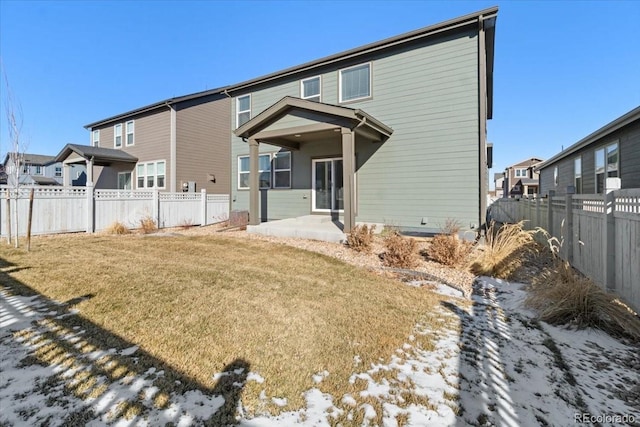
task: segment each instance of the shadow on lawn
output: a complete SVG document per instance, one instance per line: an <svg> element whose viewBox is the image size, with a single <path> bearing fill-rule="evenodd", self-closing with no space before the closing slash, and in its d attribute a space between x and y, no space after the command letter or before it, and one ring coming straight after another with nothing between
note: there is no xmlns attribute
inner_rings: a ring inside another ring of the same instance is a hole
<svg viewBox="0 0 640 427"><path fill-rule="evenodd" d="M207 386L182 373L162 360L139 348L135 344L103 328L80 315L73 307L80 302L93 298L94 294L86 294L61 303L49 299L32 288L12 277L11 273L22 269L0 258L0 344L18 343L28 348L28 355L16 364L15 369L45 369L43 378L37 379L28 392L12 395L14 406L24 403L25 408L33 404L32 395L40 393L50 407L59 407L58 415L41 416L38 411L21 415L24 423L44 425L54 420L62 420L62 425L81 425L98 418L106 422L130 419L130 425L141 419L146 419L152 424L177 423L184 414L190 415L186 405L195 405L200 413L212 414L208 419L200 420L192 416L194 422L217 426L234 424L239 401L250 367L247 361L236 359L225 367L214 387ZM92 399L92 404L71 405L75 410L69 412L70 395L83 400ZM180 396L189 391L197 391L196 395L190 394L190 400Z"/></svg>
<svg viewBox="0 0 640 427"><path fill-rule="evenodd" d="M461 324L459 367L458 368L460 389L459 402L460 411L457 425L462 426L475 425L516 426L522 423L510 395L510 384L513 380L507 372L503 347L506 342L511 340L510 329L495 294L495 288L485 286L477 280L473 284L472 307L469 312L450 302L441 302L443 306L459 317Z"/></svg>

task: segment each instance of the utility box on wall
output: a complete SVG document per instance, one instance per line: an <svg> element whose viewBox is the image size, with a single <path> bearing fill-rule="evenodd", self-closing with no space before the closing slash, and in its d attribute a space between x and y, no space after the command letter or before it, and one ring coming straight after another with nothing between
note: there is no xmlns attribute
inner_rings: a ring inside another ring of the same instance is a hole
<svg viewBox="0 0 640 427"><path fill-rule="evenodd" d="M196 190L196 183L197 182L193 181L182 182L182 191L185 192L195 192Z"/></svg>

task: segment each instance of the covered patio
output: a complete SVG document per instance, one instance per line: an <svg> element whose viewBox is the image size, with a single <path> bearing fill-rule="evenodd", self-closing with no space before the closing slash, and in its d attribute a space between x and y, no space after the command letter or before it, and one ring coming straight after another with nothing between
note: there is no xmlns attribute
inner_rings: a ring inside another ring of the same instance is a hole
<svg viewBox="0 0 640 427"><path fill-rule="evenodd" d="M75 164L84 164L86 168L86 172L87 176L86 185L101 188L97 185L94 173L94 167L99 167L114 168L113 174L105 174L105 188L119 188L121 184L126 184L126 182L119 182L128 179L129 189L132 189L132 172L138 160L137 158L121 150L81 145L73 144L67 144L56 157L54 162L62 162L64 171L63 174L63 186L70 186L72 178L70 172L70 165ZM115 178L108 176L115 174Z"/></svg>
<svg viewBox="0 0 640 427"><path fill-rule="evenodd" d="M341 158L313 158L313 165L319 170L330 168L332 177L337 176L341 177L340 204L330 201L323 213L325 219L308 221L314 215L310 215L306 222L310 224L309 228L320 227L333 227L336 232L349 233L354 226L357 210L355 178L356 172L356 140L382 145L394 132L391 128L362 110L327 104L286 96L235 130L234 134L249 143L249 221L251 226L261 225L260 206L260 170L259 166L260 144L267 144L292 151L298 151L313 144L339 147ZM287 225L296 226L294 222L288 220ZM311 167L312 165L299 165L299 167ZM265 224L265 229L273 228Z"/></svg>

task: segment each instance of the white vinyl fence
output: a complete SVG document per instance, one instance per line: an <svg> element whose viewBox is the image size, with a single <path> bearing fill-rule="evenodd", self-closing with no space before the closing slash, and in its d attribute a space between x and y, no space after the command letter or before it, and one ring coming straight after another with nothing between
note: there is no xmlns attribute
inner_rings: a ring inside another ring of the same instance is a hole
<svg viewBox="0 0 640 427"><path fill-rule="evenodd" d="M491 218L499 222L510 223L526 220L525 227L529 229L541 227L561 242L560 256L569 262L578 270L605 288L618 294L637 311L640 311L640 189L615 190L605 194L585 195L581 194L546 198L499 199L491 205Z"/></svg>
<svg viewBox="0 0 640 427"><path fill-rule="evenodd" d="M104 230L116 221L120 222L130 228L139 228L141 219L152 218L159 228L192 225L208 225L227 220L229 216L229 195L208 195L204 190L198 193L167 193L154 190L95 190L91 187L32 187L22 186L17 190L0 185L0 236L7 237L7 195L9 195L11 234L15 235L17 229L20 236L26 234L30 190L34 188L34 198L32 218L32 235L74 232L91 232Z"/></svg>

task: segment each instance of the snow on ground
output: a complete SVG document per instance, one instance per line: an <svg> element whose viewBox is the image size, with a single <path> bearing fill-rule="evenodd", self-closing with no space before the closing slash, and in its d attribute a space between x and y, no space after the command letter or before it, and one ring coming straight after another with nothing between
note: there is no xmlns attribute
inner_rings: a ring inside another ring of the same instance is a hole
<svg viewBox="0 0 640 427"><path fill-rule="evenodd" d="M410 426L571 426L582 420L585 425L640 425L640 350L595 330L574 331L537 322L533 314L522 306L526 293L523 285L482 277L476 283L470 302L447 286L430 283L429 287L447 296L438 311L445 327L436 329L419 323L406 343L384 362L366 367L356 355L351 381L367 385L356 395L332 396L321 391L323 379L332 374L329 370L310 374L315 386L304 394L307 407L273 416L238 419L238 425L248 427L295 426L328 426L334 417L344 415L351 421L357 411L364 415L364 425L373 425L380 415L384 426L397 426L396 416L402 415ZM153 402L162 394L154 382L166 374L153 368L112 378L108 376L123 358L135 364L138 348L134 346L123 350L101 349L74 353L73 364L63 355L50 364L39 363L33 354L47 350L52 332L63 342L67 353L87 345L83 329L57 330L55 324L46 320L72 315L70 310L52 310L52 303L40 297L13 296L0 286L0 425L61 425L70 424L136 426L173 424L178 426L199 425L224 405L224 397L193 391L168 396L161 410ZM259 373L237 370L212 374L219 381L230 375L242 376L243 381L232 383L240 389L247 381L264 382ZM420 335L432 336L435 340L434 348L424 349L418 344ZM268 397L262 393L261 398L283 406L287 404L287 396ZM127 416L128 406L138 396L138 415ZM378 400L384 413L378 414L373 406L358 399ZM424 399L408 402L402 397L407 390ZM71 393L85 388L101 390L97 393ZM93 382L88 384L88 373L93 373Z"/></svg>

